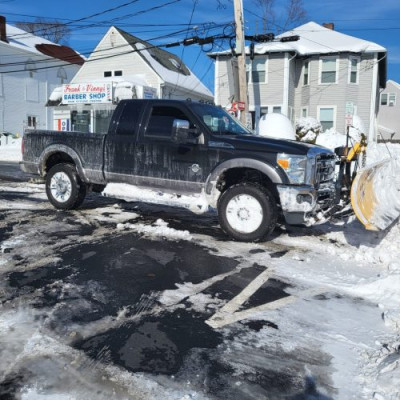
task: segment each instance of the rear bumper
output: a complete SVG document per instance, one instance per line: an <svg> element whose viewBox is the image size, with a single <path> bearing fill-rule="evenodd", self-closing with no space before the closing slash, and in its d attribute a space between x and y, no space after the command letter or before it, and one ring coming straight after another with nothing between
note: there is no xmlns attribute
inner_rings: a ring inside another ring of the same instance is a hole
<svg viewBox="0 0 400 400"><path fill-rule="evenodd" d="M28 162L22 161L23 162L19 162L19 165L21 170L26 173L39 175L40 174L39 171L37 164L35 163Z"/></svg>
<svg viewBox="0 0 400 400"><path fill-rule="evenodd" d="M331 184L326 184L317 190L312 186L307 185L301 186L277 185L282 211L286 221L289 224L310 224L321 211L327 210L334 205L335 193L335 188L333 183Z"/></svg>

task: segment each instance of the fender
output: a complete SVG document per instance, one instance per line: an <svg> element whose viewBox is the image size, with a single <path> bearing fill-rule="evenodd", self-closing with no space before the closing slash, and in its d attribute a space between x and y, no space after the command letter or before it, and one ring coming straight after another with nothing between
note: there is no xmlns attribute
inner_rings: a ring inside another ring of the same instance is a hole
<svg viewBox="0 0 400 400"><path fill-rule="evenodd" d="M249 168L257 170L265 175L275 184L282 184L287 182L279 173L277 169L265 162L248 158L235 158L226 161L218 165L210 174L205 184L205 194L209 204L216 209L218 199L220 195L220 191L215 187L221 175L226 171L233 168Z"/></svg>
<svg viewBox="0 0 400 400"><path fill-rule="evenodd" d="M39 158L39 169L41 176L45 176L45 165L48 159L52 154L59 153L64 153L70 156L73 160L76 166L79 175L85 182L89 182L86 176L85 170L82 165L81 161L78 155L74 150L67 146L58 144L56 145L51 145L44 149Z"/></svg>

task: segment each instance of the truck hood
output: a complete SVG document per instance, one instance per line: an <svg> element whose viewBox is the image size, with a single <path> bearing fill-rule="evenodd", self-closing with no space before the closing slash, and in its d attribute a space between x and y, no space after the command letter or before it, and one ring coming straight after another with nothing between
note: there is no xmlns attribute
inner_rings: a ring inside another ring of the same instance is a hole
<svg viewBox="0 0 400 400"><path fill-rule="evenodd" d="M224 143L233 147L238 150L244 150L275 153L283 153L301 155L306 155L311 148L326 150L327 154L331 152L330 150L321 146L304 143L295 141L257 136L249 135L233 136L235 135L225 135L216 137L215 135L213 143Z"/></svg>

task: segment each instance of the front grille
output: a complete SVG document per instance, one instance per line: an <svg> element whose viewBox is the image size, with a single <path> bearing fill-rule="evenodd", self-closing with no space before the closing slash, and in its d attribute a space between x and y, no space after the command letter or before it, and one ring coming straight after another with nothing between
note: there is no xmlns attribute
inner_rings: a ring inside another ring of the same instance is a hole
<svg viewBox="0 0 400 400"><path fill-rule="evenodd" d="M317 188L322 184L332 182L334 181L335 172L336 156L333 154L319 154L316 159L316 170L315 181Z"/></svg>

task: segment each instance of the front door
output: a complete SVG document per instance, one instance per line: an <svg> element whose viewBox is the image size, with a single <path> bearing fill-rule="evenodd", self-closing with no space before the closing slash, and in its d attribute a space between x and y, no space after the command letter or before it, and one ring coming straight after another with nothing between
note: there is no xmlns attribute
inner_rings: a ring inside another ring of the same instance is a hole
<svg viewBox="0 0 400 400"><path fill-rule="evenodd" d="M148 185L176 191L178 193L200 193L208 174L208 149L204 142L204 133L200 134L196 143L178 143L172 139L174 119L189 121L190 128L199 128L193 118L188 113L186 109L178 104L170 105L154 102L148 111L146 129L142 132L137 145L137 175L143 178L139 184Z"/></svg>

